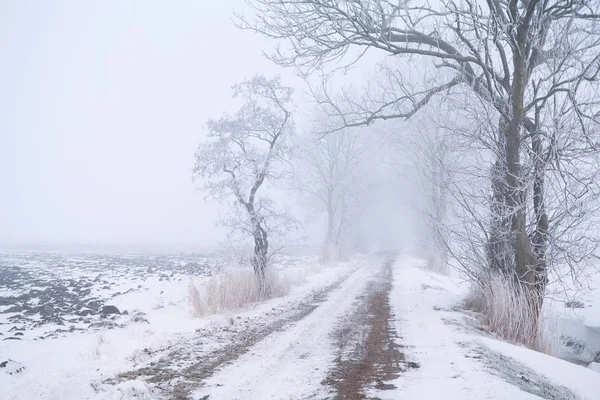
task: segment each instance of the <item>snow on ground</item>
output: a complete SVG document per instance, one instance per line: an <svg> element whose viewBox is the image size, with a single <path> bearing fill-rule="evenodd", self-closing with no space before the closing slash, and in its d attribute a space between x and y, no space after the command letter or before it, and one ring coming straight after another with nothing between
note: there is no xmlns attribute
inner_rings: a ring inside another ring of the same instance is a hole
<svg viewBox="0 0 600 400"><path fill-rule="evenodd" d="M165 279L148 271L135 269L134 276L121 275L119 280L111 280L111 289L122 293L116 296L110 296L110 304L116 306L121 310L128 310L128 315L113 315L114 320L103 316L95 316L100 320L114 321L116 325L66 332L41 340L42 335L57 328L46 323L36 327L27 326L25 335L16 340L0 340L0 362L11 359L11 367L0 369L0 396L1 400L18 399L59 399L63 400L100 399L155 398L150 386L140 380L131 380L112 385L103 382L150 359L152 355L176 343L180 343L200 330L207 333L229 324L230 316L224 315L192 319L187 298L189 275L180 274L177 279ZM291 294L285 298L273 299L235 315L241 318L255 317L257 321L266 321L269 312L277 308L288 308L291 303L318 288L331 283L349 271L350 265L345 264L337 268L315 268L315 258L301 258L288 268L297 270L295 276L301 277L301 285L293 289ZM40 276L49 276L47 265L28 263L26 268L35 276L35 268L41 268ZM143 279L143 290L128 291L126 283L130 280L136 284L138 279ZM4 320L4 329L7 336L12 322ZM7 373L20 366L26 367L21 373ZM92 296L104 289L93 286L90 291Z"/></svg>
<svg viewBox="0 0 600 400"><path fill-rule="evenodd" d="M416 260L402 256L396 263L394 279L395 283L391 296L392 305L396 319L396 329L402 338L398 344L404 346L407 359L419 364L419 368L409 370L392 383L399 389L392 391L377 391L377 396L383 399L395 399L400 392L404 398L435 399L516 399L536 398L525 394L482 370L482 366L475 360L465 357L465 349L460 346L456 330L444 321L444 312L440 309L449 309L461 299L462 292L448 279L415 267Z"/></svg>
<svg viewBox="0 0 600 400"><path fill-rule="evenodd" d="M373 275L378 265L367 264L357 270L337 289L329 295L327 301L310 314L282 332L277 332L268 336L240 358L234 364L227 366L205 381L205 387L196 392L192 398L199 399L210 398L212 399L249 400L326 398L328 389L320 384L325 379L332 360L335 324L352 306L357 296L363 292L367 282Z"/></svg>
<svg viewBox="0 0 600 400"><path fill-rule="evenodd" d="M551 295L545 305L547 317L546 326L553 349L553 353L559 357L598 370L600 363L600 273L596 271L589 271L587 278L579 290L574 290L572 282L567 289L559 282L553 282L549 289Z"/></svg>
<svg viewBox="0 0 600 400"><path fill-rule="evenodd" d="M524 365L530 368L539 374L547 378L552 383L566 387L583 399L600 399L600 377L598 373L587 368L562 360L558 358L504 342L488 338L481 338L479 342L487 348L503 354Z"/></svg>
<svg viewBox="0 0 600 400"><path fill-rule="evenodd" d="M95 315L84 318L69 314L70 309L60 308L55 305L63 300L48 295L48 302L53 306L57 324L43 323L36 327L26 322L33 320L31 315L24 323L23 319L3 320L4 337L8 336L15 327L22 333L21 340L0 340L0 361L10 359L25 367L22 373L10 375L0 370L0 386L2 390L2 399L81 399L94 395L93 381L111 377L113 373L127 367L129 363L127 357L143 348L165 346L178 334L193 331L205 321L192 320L189 316L186 295L187 280L182 275L168 280L153 274L140 266L133 274L124 273L125 268L92 269L96 273L100 273L110 281L110 292L102 282L97 285L89 287L91 296L102 300L107 299L121 310L129 310L127 315L116 314L111 316ZM77 278L90 278L77 268L77 259L66 258L62 265L68 265L72 268L62 276L54 264L28 263L21 268L43 282L45 277L49 285L60 287L55 280L66 281ZM78 327L78 330L68 330L69 325ZM99 324L94 328L87 319ZM52 335L60 329L61 335ZM21 294L28 293L24 289Z"/></svg>
<svg viewBox="0 0 600 400"><path fill-rule="evenodd" d="M175 376L185 370L186 362L228 346L251 326L267 325L294 313L300 318L284 324L239 353L239 358L217 369L194 394L194 398L227 399L331 399L331 388L323 383L333 364L336 326L364 296L367 284L382 262L374 258L360 258L336 267L318 268L314 259L300 258L288 268L289 276L295 276L298 284L287 296L262 302L242 311L202 318L191 318L187 295L190 272L176 269L190 262L181 260L167 280L163 274L143 266L145 262L135 257L91 260L85 257L58 259L59 266L53 271L40 255L19 264L23 258L13 257L0 281L0 377L0 399L82 400L161 399L166 387L134 372L150 370L174 349L190 357L175 360ZM372 385L366 390L369 396L381 399L530 399L591 400L600 399L600 376L594 363L588 368L494 339L474 328L471 315L456 308L466 293L467 285L459 285L460 278L443 276L424 270L422 260L401 256L395 261L390 301L393 313L390 317L398 336L396 340L409 365L413 366L385 385ZM582 301L589 307L564 310L573 336L587 341L593 328L600 325L597 298L592 295ZM99 305L109 304L129 312L125 314L72 316L73 304L62 292L88 290L87 296ZM325 287L335 287L318 303L312 294ZM35 312L49 304L53 305L52 319ZM23 308L20 312L4 313L16 298ZM315 301L315 308L304 314L297 312L309 302ZM99 269L104 271L98 281L88 273ZM65 329L70 323L82 329ZM118 266L119 262L129 265L123 270Z"/></svg>
<svg viewBox="0 0 600 400"><path fill-rule="evenodd" d="M553 357L499 341L485 338L468 327L464 317L456 308L466 293L466 287L458 285L458 281L417 268L421 261L402 256L397 260L394 279L395 283L391 297L396 323L396 328L401 338L398 344L403 346L407 359L419 364L419 368L408 370L393 383L398 389L391 391L371 390L370 394L382 399L412 398L425 399L524 399L547 398L561 399L576 398L573 393L590 400L600 399L600 378L595 372ZM490 350L501 354L500 359L509 358L508 365L501 366L497 360L490 361ZM511 376L520 369L531 375ZM542 394L542 390L547 390L544 395L538 396L531 393Z"/></svg>

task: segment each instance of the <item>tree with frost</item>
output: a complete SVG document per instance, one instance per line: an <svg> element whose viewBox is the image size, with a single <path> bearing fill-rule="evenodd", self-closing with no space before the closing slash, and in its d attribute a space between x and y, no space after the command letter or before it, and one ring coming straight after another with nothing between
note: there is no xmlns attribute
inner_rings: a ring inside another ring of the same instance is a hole
<svg viewBox="0 0 600 400"><path fill-rule="evenodd" d="M299 146L295 178L297 186L300 192L308 196L318 212L325 212L327 220L323 257L323 261L327 263L334 263L346 257L346 244L348 231L350 227L351 214L356 207L359 197L364 188L363 176L365 171L367 144L364 137L360 137L360 132L349 129L332 133L322 138L311 137Z"/></svg>
<svg viewBox="0 0 600 400"><path fill-rule="evenodd" d="M434 3L379 0L252 0L256 12L254 21L241 20L241 25L282 41L272 59L280 64L298 67L306 73L321 70L326 63L336 63L336 69L354 64L370 49L419 65L420 70L433 73L419 83L405 77L410 68L388 68L384 85L366 87L362 94L346 89L339 94L331 93L326 85L316 93L317 99L340 129L393 118L410 118L434 98L453 93L468 93L474 102L481 102L491 112L494 131L490 148L495 157L488 169L491 204L486 248L488 267L517 281L528 297L533 316L539 315L548 279L548 269L553 243L560 243L551 224L564 223L548 214L548 203L557 204L567 220L581 208L582 201L589 201L589 182L595 171L580 177L576 153L592 160L597 152L600 118L600 110L597 94L600 87L600 2L593 0L511 0L507 1L485 0L442 1ZM563 189L559 194L549 190L549 186ZM569 190L573 184L577 192Z"/></svg>
<svg viewBox="0 0 600 400"><path fill-rule="evenodd" d="M230 234L242 234L251 239L254 245L251 260L252 266L263 290L265 285L265 272L272 257L280 248L273 245L273 238L281 240L293 225L288 213L277 208L272 199L262 194L268 181L272 181L282 178L284 173L279 164L289 156L288 138L294 133L294 126L291 109L292 103L292 89L282 85L279 76L269 80L260 74L233 87L234 98L242 98L243 104L235 114L209 120L207 124L208 132L207 141L201 142L195 155L195 166L193 172L195 179L204 178L204 191L210 196L218 200L234 198L227 217L221 222L230 229Z"/></svg>

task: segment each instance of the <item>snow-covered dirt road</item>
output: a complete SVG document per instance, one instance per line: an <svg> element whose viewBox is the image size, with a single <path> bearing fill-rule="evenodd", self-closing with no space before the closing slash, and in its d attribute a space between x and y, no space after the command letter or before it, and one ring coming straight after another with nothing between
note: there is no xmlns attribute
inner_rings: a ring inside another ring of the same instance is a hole
<svg viewBox="0 0 600 400"><path fill-rule="evenodd" d="M382 257L356 270L314 310L282 332L272 333L233 363L221 369L213 376L205 381L203 387L193 394L193 399L242 399L246 400L287 399L328 399L337 396L337 392L350 396L345 398L356 398L360 384L366 377L365 370L353 367L360 364L363 357L358 348L363 345L373 330L368 326L370 322L365 313L365 305L371 304L370 299L380 292L387 299L387 294L377 289L384 286L392 262ZM374 360L367 360L371 366ZM377 346L383 343L372 343Z"/></svg>
<svg viewBox="0 0 600 400"><path fill-rule="evenodd" d="M187 398L193 390L201 386L212 387L219 393L212 397L226 399L247 398L266 399L260 391L266 375L274 375L268 380L276 386L275 371L284 386L267 388L269 392L291 393L281 398L298 398L287 386L294 387L303 381L312 381L320 367L324 372L329 351L326 347L329 333L327 321L345 310L364 286L366 281L373 273L370 264L365 263L343 275L333 283L317 290L299 301L287 303L285 307L275 308L244 320L232 318L230 328L224 331L217 342L211 341L211 333L205 334L201 331L184 342L179 342L166 351L158 362L154 362L149 366L121 374L119 378L135 378L140 376L156 385L175 398ZM316 368L302 368L303 373L312 373L304 378L295 362L299 360L306 366L316 365ZM219 382L226 375L226 384Z"/></svg>

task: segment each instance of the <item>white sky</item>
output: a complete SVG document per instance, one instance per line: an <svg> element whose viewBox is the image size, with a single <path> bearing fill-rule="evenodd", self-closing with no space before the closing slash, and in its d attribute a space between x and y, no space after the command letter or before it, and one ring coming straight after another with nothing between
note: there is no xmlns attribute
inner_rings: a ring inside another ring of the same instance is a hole
<svg viewBox="0 0 600 400"><path fill-rule="evenodd" d="M282 73L285 84L294 81L291 71L282 71L261 56L261 49L273 44L252 33L236 29L232 22L233 9L242 10L244 3L236 0L122 1L30 1L3 1L0 5L0 179L0 243L156 243L200 248L213 245L222 235L212 224L219 214L219 205L205 203L201 193L195 193L191 177L194 153L207 118L217 117L231 106L229 86L259 71L267 75Z"/></svg>

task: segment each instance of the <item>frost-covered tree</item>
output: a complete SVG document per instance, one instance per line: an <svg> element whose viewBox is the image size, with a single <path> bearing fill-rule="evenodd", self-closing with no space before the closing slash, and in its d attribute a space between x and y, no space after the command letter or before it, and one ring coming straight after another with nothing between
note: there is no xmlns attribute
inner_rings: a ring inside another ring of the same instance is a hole
<svg viewBox="0 0 600 400"><path fill-rule="evenodd" d="M261 195L267 181L280 179L284 174L277 164L288 156L290 149L286 140L295 131L291 112L292 100L292 89L282 85L279 76L271 80L259 75L233 86L234 97L243 99L243 105L235 114L209 120L207 124L208 132L207 140L200 144L195 156L194 179L205 178L203 188L207 195L219 200L234 198L228 216L222 223L230 229L231 234L240 233L253 240L254 248L251 262L257 277L263 286L265 281L265 271L272 256L278 248L274 248L271 242L274 235L280 240L291 226L288 214L284 211L278 210L273 201L266 196Z"/></svg>

